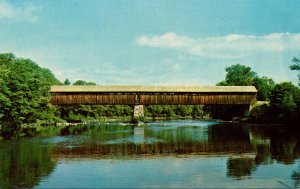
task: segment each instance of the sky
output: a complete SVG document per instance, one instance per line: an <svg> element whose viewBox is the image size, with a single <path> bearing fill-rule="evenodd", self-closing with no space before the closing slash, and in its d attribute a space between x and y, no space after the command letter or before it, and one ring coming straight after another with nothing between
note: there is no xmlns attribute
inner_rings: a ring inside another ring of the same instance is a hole
<svg viewBox="0 0 300 189"><path fill-rule="evenodd" d="M72 82L79 80L92 81L100 85L214 85L225 78L225 68L237 63L248 66L260 76L271 77L275 82L288 81L297 82L297 73L288 69L293 57L300 57L300 0L42 0L0 0L0 53L12 52L18 57L29 58L41 66L50 69L59 80L63 81L67 78Z"/></svg>

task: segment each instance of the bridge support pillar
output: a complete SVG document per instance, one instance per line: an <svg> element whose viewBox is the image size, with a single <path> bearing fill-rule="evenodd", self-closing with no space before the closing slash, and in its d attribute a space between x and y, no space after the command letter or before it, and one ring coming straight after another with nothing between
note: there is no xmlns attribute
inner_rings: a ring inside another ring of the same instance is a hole
<svg viewBox="0 0 300 189"><path fill-rule="evenodd" d="M144 109L143 105L134 105L134 110L133 117L144 117Z"/></svg>

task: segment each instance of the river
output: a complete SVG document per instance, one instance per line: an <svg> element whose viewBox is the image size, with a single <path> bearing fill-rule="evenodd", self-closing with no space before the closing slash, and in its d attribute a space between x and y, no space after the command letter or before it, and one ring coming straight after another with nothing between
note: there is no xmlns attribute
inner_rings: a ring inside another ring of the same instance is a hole
<svg viewBox="0 0 300 189"><path fill-rule="evenodd" d="M228 188L279 188L300 187L300 143L299 129L281 125L260 125L225 123L213 121L187 120L174 120L170 121L149 122L137 127L129 124L116 122L102 123L94 123L89 125L69 127L60 131L60 136L48 136L42 135L38 137L6 141L0 141L0 188L196 188Z"/></svg>

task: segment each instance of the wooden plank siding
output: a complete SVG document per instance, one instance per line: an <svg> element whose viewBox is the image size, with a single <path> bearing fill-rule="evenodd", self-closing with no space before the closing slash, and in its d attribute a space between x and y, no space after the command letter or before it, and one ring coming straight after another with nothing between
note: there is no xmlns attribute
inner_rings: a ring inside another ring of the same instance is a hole
<svg viewBox="0 0 300 189"><path fill-rule="evenodd" d="M55 105L74 105L78 104L95 105L132 105L136 104L147 105L182 105L213 104L250 104L252 100L256 100L256 93L250 92L218 92L186 93L182 92L178 93L165 93L167 92L160 93L142 92L144 93L136 92L125 92L127 93L113 92L108 93L102 92L52 92L51 103Z"/></svg>

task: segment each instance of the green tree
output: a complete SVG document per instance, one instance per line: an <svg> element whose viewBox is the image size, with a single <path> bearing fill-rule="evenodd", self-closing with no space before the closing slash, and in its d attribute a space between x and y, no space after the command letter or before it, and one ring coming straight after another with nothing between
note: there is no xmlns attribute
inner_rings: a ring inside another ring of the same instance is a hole
<svg viewBox="0 0 300 189"><path fill-rule="evenodd" d="M195 118L205 118L209 117L209 114L208 113L204 111L204 105L194 105L193 108L192 113L192 117Z"/></svg>
<svg viewBox="0 0 300 189"><path fill-rule="evenodd" d="M269 99L271 92L275 86L275 82L270 78L264 77L258 77L254 78L254 85L258 91L257 98L257 100L264 101L269 100Z"/></svg>
<svg viewBox="0 0 300 189"><path fill-rule="evenodd" d="M258 91L257 98L259 100L265 101L270 99L269 98L270 94L275 85L275 83L271 78L263 77L258 77L256 73L255 72L250 69L252 68L243 65L237 64L236 64L226 68L226 76L225 80L221 81L222 82L217 83L217 86L255 86Z"/></svg>
<svg viewBox="0 0 300 189"><path fill-rule="evenodd" d="M290 69L293 70L295 70L299 72L297 76L298 76L299 81L298 85L300 86L300 59L295 57L293 57L292 62L293 60L294 64L290 65Z"/></svg>
<svg viewBox="0 0 300 189"><path fill-rule="evenodd" d="M19 130L22 123L32 123L39 119L49 118L49 114L52 113L53 106L49 105L50 97L50 85L61 84L53 75L50 70L39 67L38 65L29 59L16 58L13 54L9 53L10 54L0 54L0 113L1 135L5 138L9 138L15 135L18 130Z"/></svg>
<svg viewBox="0 0 300 189"><path fill-rule="evenodd" d="M65 85L71 85L71 83L67 77L63 83Z"/></svg>
<svg viewBox="0 0 300 189"><path fill-rule="evenodd" d="M78 80L74 82L73 85L95 85L97 84L93 82L89 82L81 80Z"/></svg>
<svg viewBox="0 0 300 189"><path fill-rule="evenodd" d="M180 105L176 106L176 108L175 113L180 116L184 117L189 116L191 116L193 111L193 105Z"/></svg>
<svg viewBox="0 0 300 189"><path fill-rule="evenodd" d="M250 86L254 84L254 77L255 79L257 75L253 70L252 72L251 68L243 65L237 64L225 68L226 74L225 81L222 81L217 84L219 86Z"/></svg>
<svg viewBox="0 0 300 189"><path fill-rule="evenodd" d="M163 107L162 114L165 116L171 118L169 117L174 117L175 116L174 109L174 105L164 105Z"/></svg>
<svg viewBox="0 0 300 189"><path fill-rule="evenodd" d="M275 119L280 122L292 122L296 120L300 120L300 89L295 86L290 82L281 82L283 83L276 84L276 85L272 91L270 97L270 114L274 116L274 120Z"/></svg>

